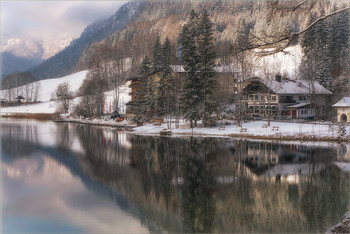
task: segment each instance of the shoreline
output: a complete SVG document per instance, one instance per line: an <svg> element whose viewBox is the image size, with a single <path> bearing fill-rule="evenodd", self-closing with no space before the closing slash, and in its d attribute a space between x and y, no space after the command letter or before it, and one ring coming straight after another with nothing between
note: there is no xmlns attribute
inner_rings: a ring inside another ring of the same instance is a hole
<svg viewBox="0 0 350 234"><path fill-rule="evenodd" d="M306 134L288 135L282 133L284 132L276 132L273 134L266 135L256 134L243 133L239 134L235 133L219 133L221 134L214 133L196 132L196 130L202 130L206 128L193 128L194 130L193 137L218 137L231 138L252 139L259 140L282 141L314 142L325 142L346 143L350 143L350 138L348 137L341 139L337 137L331 136L305 135ZM53 114L32 114L26 113L22 114L18 113L18 114L5 115L1 115L1 118L28 119L33 119L37 120L42 121L48 120L56 122L70 122L75 123L88 124L98 126L112 127L132 134L143 135L154 135L159 136L163 128L161 127L152 129L152 131L142 131L134 130L134 128L138 128L136 124L132 124L128 122L124 123L118 123L113 120L105 120L101 119L98 121L90 119L59 118L59 115L55 113ZM178 131L172 132L171 136L192 136L192 129L175 129ZM151 125L144 125L144 127L148 127ZM207 128L208 129L214 129L212 128Z"/></svg>
<svg viewBox="0 0 350 234"><path fill-rule="evenodd" d="M19 119L31 119L44 121L49 120L53 121L59 118L59 114L57 113L13 113L9 114L1 114L1 116L0 117L6 119L10 118Z"/></svg>

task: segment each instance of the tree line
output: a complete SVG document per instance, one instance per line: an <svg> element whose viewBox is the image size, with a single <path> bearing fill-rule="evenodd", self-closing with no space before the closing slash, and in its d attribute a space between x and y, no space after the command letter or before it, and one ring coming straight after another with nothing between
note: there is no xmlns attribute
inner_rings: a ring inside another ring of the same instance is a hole
<svg viewBox="0 0 350 234"><path fill-rule="evenodd" d="M142 61L138 76L138 80L135 87L133 108L137 119L149 120L155 117L167 119L169 124L172 117L181 115L190 122L192 126L196 125L198 120L202 119L205 125L213 125L214 121L212 115L215 110L216 105L211 102L210 97L216 85L216 75L214 69L216 56L214 43L213 30L213 25L206 11L199 15L192 9L189 19L184 25L178 38L178 64L183 66L185 71L183 81L180 80L176 73L180 66L175 66L171 67L171 43L167 37L162 45L158 36L156 40L153 49L152 63L146 55ZM168 124L169 128L172 126Z"/></svg>

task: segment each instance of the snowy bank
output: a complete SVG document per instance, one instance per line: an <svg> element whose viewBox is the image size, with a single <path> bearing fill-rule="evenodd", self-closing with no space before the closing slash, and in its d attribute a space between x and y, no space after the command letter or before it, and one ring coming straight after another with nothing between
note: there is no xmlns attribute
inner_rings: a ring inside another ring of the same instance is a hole
<svg viewBox="0 0 350 234"><path fill-rule="evenodd" d="M289 140L309 140L313 141L324 140L332 140L330 141L338 140L338 126L335 124L327 123L305 123L283 122L271 121L270 127L266 127L267 121L254 121L250 122L244 123L242 128L238 127L235 125L223 125L219 127L212 127L208 128L200 127L193 128L193 135L223 136L262 139ZM159 134L163 129L168 127L164 123L159 126L156 126L151 124L147 124L143 126L133 128L133 133L138 134ZM189 125L185 123L181 123L179 128L176 129L174 125L171 131L173 135L192 135L192 130ZM345 141L349 139L350 126L345 126L346 133L343 137Z"/></svg>
<svg viewBox="0 0 350 234"><path fill-rule="evenodd" d="M310 123L292 122L283 122L271 121L271 126L266 126L268 121L257 121L247 122L243 124L243 128L247 130L245 132L241 132L241 128L231 123L231 125L222 125L215 127L198 127L191 129L189 124L183 121L180 121L179 128L175 128L175 124L172 124L171 133L173 136L192 135L192 130L194 136L227 137L246 138L268 140L315 141L339 141L339 138L338 134L339 126L331 123L320 123L314 122ZM62 121L76 122L95 125L116 127L121 129L130 131L134 134L145 135L160 135L163 130L167 128L167 124L163 123L158 126L150 123L137 127L136 124L126 120L119 122L112 119L108 116L92 119L67 117L62 117ZM350 126L345 126L345 134L342 138L342 141L349 141ZM229 120L226 124L230 124Z"/></svg>

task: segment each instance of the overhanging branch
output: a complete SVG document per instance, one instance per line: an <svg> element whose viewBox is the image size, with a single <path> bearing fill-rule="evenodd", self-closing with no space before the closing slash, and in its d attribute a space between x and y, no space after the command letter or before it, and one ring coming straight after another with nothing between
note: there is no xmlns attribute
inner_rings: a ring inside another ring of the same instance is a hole
<svg viewBox="0 0 350 234"><path fill-rule="evenodd" d="M238 53L243 52L248 50L261 49L261 51L257 52L260 56L265 56L273 54L280 52L289 53L285 51L284 51L291 43L295 38L309 30L315 25L321 21L322 21L334 15L350 10L350 6L345 8L341 9L320 17L313 22L308 26L302 30L298 32L291 33L287 35L285 35L277 39L271 41L265 40L256 36L256 35L252 34L250 35L254 38L259 42L255 44L251 44L243 48L241 48L235 51L232 52L234 53Z"/></svg>

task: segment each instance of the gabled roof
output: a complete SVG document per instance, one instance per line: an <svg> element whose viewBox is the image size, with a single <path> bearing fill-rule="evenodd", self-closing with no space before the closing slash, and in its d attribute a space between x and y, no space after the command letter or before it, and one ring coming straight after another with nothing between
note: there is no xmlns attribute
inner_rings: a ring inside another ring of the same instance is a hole
<svg viewBox="0 0 350 234"><path fill-rule="evenodd" d="M343 97L341 100L336 103L337 104L331 105L334 107L350 107L350 97Z"/></svg>
<svg viewBox="0 0 350 234"><path fill-rule="evenodd" d="M316 81L294 80L282 80L279 82L275 80L256 78L252 78L248 83L249 83L253 81L259 81L261 82L273 92L277 94L305 94L303 95L315 93L316 94L331 95L332 93L317 82Z"/></svg>

